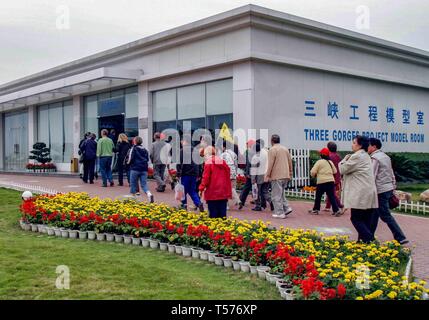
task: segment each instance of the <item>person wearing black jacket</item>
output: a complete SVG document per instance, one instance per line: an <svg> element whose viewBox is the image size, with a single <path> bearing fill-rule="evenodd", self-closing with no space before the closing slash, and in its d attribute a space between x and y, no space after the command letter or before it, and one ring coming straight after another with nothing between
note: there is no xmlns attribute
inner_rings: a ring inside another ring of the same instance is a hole
<svg viewBox="0 0 429 320"><path fill-rule="evenodd" d="M87 134L87 139L80 144L79 151L81 152L83 160L83 175L82 180L83 178L84 183L88 183L88 178L91 185L92 183L93 185L96 157L97 144L95 141L95 135L90 133Z"/></svg>
<svg viewBox="0 0 429 320"><path fill-rule="evenodd" d="M130 142L129 144L128 138L124 133L120 133L122 134L119 134L118 141L116 146L117 156L117 160L118 180L119 186L123 186L123 178L124 172L125 172L127 179L127 180L130 185L130 174L128 165L125 162L126 157L131 147Z"/></svg>
<svg viewBox="0 0 429 320"><path fill-rule="evenodd" d="M147 183L148 171L149 153L142 145L142 138L138 136L135 139L135 144L130 151L128 163L130 167L130 173L131 191L130 189L131 194L135 196L137 192L138 183L140 179L141 188L146 194L150 203L154 202L154 198L148 187Z"/></svg>
<svg viewBox="0 0 429 320"><path fill-rule="evenodd" d="M190 143L185 139L181 140L182 146L180 153L180 161L177 165L177 177L180 178L181 183L184 187L185 192L184 200L182 200L182 208L187 209L187 195L189 195L197 208L199 208L200 212L204 212L204 207L202 203L198 194L196 186L197 182L197 178L200 172L200 166L194 162L192 158L193 154L193 149Z"/></svg>

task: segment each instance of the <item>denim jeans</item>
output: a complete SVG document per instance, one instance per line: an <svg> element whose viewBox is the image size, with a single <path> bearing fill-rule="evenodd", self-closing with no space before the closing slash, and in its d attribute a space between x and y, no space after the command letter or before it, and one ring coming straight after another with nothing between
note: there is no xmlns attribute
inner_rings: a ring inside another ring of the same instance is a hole
<svg viewBox="0 0 429 320"><path fill-rule="evenodd" d="M375 234L378 224L379 218L387 224L392 233L395 240L400 241L406 239L404 234L394 218L390 213L389 204L389 200L393 193L393 189L392 191L388 191L383 193L378 194L379 208L374 210L374 213L372 217L371 226L371 233Z"/></svg>
<svg viewBox="0 0 429 320"><path fill-rule="evenodd" d="M100 157L99 160L99 166L102 178L102 181L103 185L107 185L107 179L109 182L113 182L112 172L111 167L112 161L112 157Z"/></svg>
<svg viewBox="0 0 429 320"><path fill-rule="evenodd" d="M196 183L197 177L195 176L185 176L181 177L181 182L184 187L185 195L185 197L181 204L187 205L187 196L189 193L189 195L196 206L198 207L201 203L200 198L196 190Z"/></svg>
<svg viewBox="0 0 429 320"><path fill-rule="evenodd" d="M147 186L147 180L148 172L146 171L139 171L131 170L130 172L130 176L131 188L130 193L133 194L137 193L139 180L140 180L141 189L147 194L149 190Z"/></svg>

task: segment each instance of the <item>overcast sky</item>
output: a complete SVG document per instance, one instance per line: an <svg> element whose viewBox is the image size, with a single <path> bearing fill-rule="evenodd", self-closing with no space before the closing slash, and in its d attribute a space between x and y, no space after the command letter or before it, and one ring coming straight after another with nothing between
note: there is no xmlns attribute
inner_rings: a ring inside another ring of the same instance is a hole
<svg viewBox="0 0 429 320"><path fill-rule="evenodd" d="M249 1L233 0L0 0L0 84L52 67L153 34L241 6L249 3ZM251 3L311 19L377 37L429 51L429 1L425 0L262 0L255 0ZM369 15L369 20L364 19L367 11ZM66 16L67 11L69 15L68 23Z"/></svg>

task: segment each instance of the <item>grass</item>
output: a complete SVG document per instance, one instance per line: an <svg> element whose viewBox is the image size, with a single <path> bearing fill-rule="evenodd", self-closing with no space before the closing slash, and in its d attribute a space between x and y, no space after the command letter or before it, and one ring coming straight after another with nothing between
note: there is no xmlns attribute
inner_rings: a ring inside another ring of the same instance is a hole
<svg viewBox="0 0 429 320"><path fill-rule="evenodd" d="M252 275L240 273L210 264L204 261L181 257L157 250L121 244L59 238L21 230L18 223L20 215L18 208L20 201L20 193L0 188L0 299L177 299L220 299L281 299L275 287ZM60 265L67 265L70 271L70 290L58 290L55 285L57 276L56 269Z"/></svg>

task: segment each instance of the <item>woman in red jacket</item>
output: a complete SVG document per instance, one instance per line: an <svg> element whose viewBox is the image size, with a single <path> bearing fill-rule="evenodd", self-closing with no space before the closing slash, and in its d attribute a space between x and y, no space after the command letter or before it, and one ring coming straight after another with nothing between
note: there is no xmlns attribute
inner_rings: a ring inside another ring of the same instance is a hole
<svg viewBox="0 0 429 320"><path fill-rule="evenodd" d="M201 183L199 187L200 192L204 192L204 198L207 202L210 218L221 218L226 217L227 205L227 201L232 198L232 192L230 180L230 170L225 161L216 155L215 147L210 146L205 149L204 153L205 159L203 175Z"/></svg>

